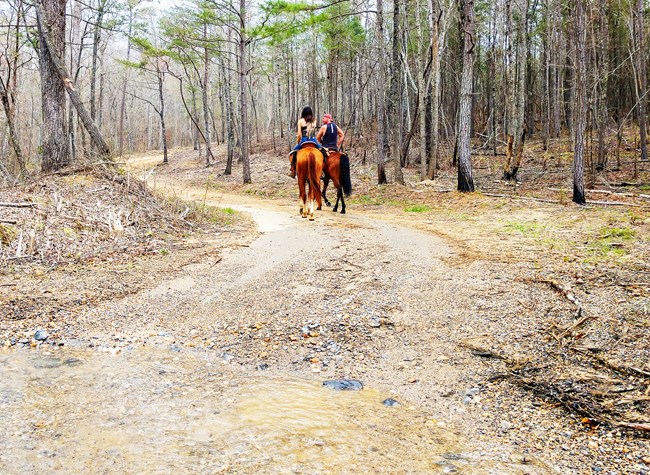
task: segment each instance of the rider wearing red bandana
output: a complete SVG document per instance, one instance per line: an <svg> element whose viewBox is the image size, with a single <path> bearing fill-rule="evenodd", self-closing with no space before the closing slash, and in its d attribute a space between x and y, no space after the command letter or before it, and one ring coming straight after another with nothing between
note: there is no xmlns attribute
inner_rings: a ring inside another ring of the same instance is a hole
<svg viewBox="0 0 650 475"><path fill-rule="evenodd" d="M321 143L323 147L331 151L338 151L343 141L345 136L343 132L335 123L331 114L324 114L322 120L323 124L318 132L316 137L317 141Z"/></svg>

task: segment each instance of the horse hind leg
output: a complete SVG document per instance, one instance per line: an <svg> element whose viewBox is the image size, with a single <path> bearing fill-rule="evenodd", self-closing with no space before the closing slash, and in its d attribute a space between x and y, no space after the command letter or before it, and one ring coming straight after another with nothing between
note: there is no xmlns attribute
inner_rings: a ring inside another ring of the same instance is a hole
<svg viewBox="0 0 650 475"><path fill-rule="evenodd" d="M326 193L329 182L329 178L326 177L324 180L323 188L322 193L322 197L326 206L329 207L331 207L331 203L329 201L326 196Z"/></svg>
<svg viewBox="0 0 650 475"><path fill-rule="evenodd" d="M309 201L305 196L305 199L301 200L301 212L302 218L306 218L308 217L309 209Z"/></svg>
<svg viewBox="0 0 650 475"><path fill-rule="evenodd" d="M314 221L314 213L315 201L314 199L310 199L309 202L309 219L310 221Z"/></svg>
<svg viewBox="0 0 650 475"><path fill-rule="evenodd" d="M337 203L340 195L341 203L341 214L346 214L346 207L344 199L344 195L342 189L339 189L338 192L337 199Z"/></svg>

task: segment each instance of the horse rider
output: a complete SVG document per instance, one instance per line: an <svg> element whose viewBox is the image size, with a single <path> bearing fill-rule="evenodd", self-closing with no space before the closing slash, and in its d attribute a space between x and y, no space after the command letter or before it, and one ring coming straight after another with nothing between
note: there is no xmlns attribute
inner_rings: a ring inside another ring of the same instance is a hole
<svg viewBox="0 0 650 475"><path fill-rule="evenodd" d="M335 123L331 114L325 113L322 119L323 124L318 132L316 137L317 141L321 143L323 147L330 151L338 151L343 141L345 136L343 132Z"/></svg>
<svg viewBox="0 0 650 475"><path fill-rule="evenodd" d="M288 175L294 179L296 175L296 155L298 150L306 143L311 143L323 153L325 159L327 155L327 151L323 149L322 145L315 139L316 123L313 112L310 106L307 106L302 109L301 117L298 122L297 129L297 144L290 153L290 157L291 169Z"/></svg>

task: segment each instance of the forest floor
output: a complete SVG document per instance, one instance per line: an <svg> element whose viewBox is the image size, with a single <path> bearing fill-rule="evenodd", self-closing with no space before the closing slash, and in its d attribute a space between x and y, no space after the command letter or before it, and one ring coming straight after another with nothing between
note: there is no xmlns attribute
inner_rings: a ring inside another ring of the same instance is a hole
<svg viewBox="0 0 650 475"><path fill-rule="evenodd" d="M206 169L191 150L172 151L169 166L158 166L160 154L147 154L130 159L120 188L102 178L53 177L44 186L22 190L24 201L39 203L35 208L11 208L2 257L7 264L0 277L0 343L8 354L23 346L98 348L119 355L144 346L176 352L181 356L199 353L228 367L229 378L288 375L314 381L348 376L394 398L458 440L459 450L442 455L438 468L445 473L650 473L648 431L650 404L650 171L639 166L633 180L629 168L598 175L587 207L570 204L570 163L567 154L545 154L531 146L517 186L499 180L500 157L475 156L477 194L463 195L454 192L454 172L443 170L434 182L417 182L415 170L405 169L407 185L375 186L374 166L352 155L354 190L345 216L323 209L312 223L299 218L295 181L287 177L287 156L270 153L268 146L254 151L252 162L253 185L241 185L241 167L230 176L220 175L224 163ZM383 428L393 438L368 455L347 455L351 465L386 473L425 473L414 454L423 452L416 442L387 426ZM74 221L78 198L58 198L73 186L83 186L86 198L105 186L99 209L96 198L87 198L85 220L95 212L101 233L61 223ZM272 457L259 466L237 454L230 457L227 472L278 472L288 468ZM140 177L170 204L155 205L146 189L127 190ZM326 466L307 460L292 466L295 472L320 472ZM36 237L38 252L16 244L19 234ZM132 224L112 230L108 213ZM323 472L346 473L345 465L332 464ZM37 328L49 333L44 343L32 337ZM15 191L5 191L1 201L17 201ZM125 190L111 202L109 190ZM49 242L39 235L52 228ZM397 417L413 420L408 410ZM390 458L393 448L402 462Z"/></svg>

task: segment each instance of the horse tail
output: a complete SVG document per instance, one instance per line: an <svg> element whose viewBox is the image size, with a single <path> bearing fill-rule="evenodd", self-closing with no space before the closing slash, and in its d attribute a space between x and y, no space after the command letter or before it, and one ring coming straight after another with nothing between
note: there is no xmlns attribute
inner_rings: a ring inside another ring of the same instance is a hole
<svg viewBox="0 0 650 475"><path fill-rule="evenodd" d="M320 175L317 170L316 161L316 157L313 152L310 152L308 158L308 175L310 191L313 190L313 195L315 200L318 201L321 199L320 181Z"/></svg>
<svg viewBox="0 0 650 475"><path fill-rule="evenodd" d="M349 197L352 192L352 188L349 157L345 154L341 154L340 159L340 183L345 197Z"/></svg>

